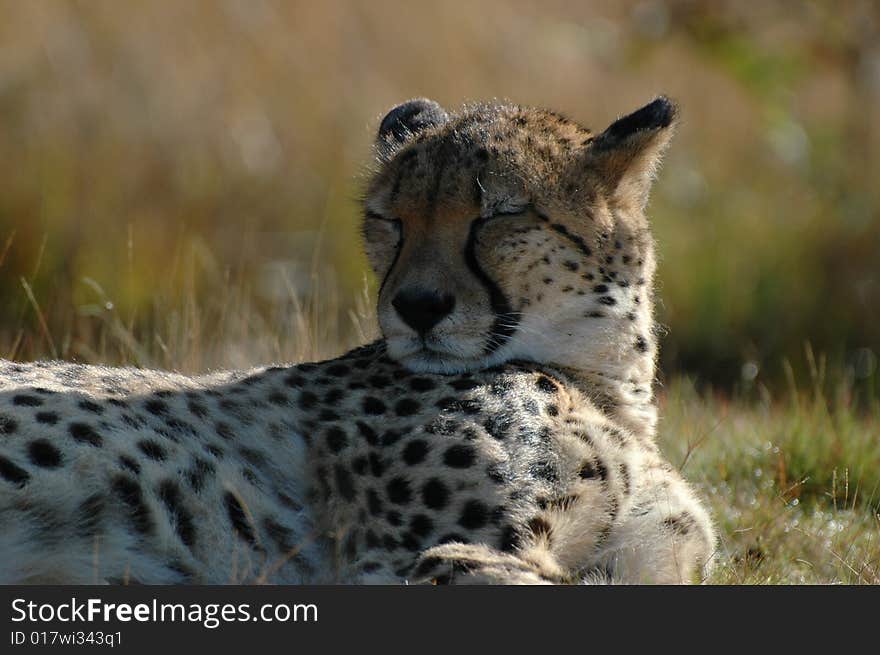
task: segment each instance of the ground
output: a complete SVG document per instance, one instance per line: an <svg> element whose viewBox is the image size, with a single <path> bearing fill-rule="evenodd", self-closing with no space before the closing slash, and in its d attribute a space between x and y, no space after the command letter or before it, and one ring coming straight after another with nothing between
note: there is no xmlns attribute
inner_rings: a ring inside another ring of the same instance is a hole
<svg viewBox="0 0 880 655"><path fill-rule="evenodd" d="M661 393L660 445L664 452L704 494L721 535L723 553L709 583L726 584L880 584L880 434L876 419L847 408L845 399L829 400L814 393L751 401L723 399L719 394L697 393L689 379L676 379L665 385Z"/></svg>

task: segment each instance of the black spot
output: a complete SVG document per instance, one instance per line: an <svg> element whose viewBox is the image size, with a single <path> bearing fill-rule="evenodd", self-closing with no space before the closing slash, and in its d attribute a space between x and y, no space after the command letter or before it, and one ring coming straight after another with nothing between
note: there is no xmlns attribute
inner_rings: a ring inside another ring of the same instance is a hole
<svg viewBox="0 0 880 655"><path fill-rule="evenodd" d="M404 448L402 452L403 459L406 464L412 466L421 463L425 458L429 450L426 440L416 439L409 442Z"/></svg>
<svg viewBox="0 0 880 655"><path fill-rule="evenodd" d="M334 466L334 475L337 489L346 501L352 501L356 496L356 488L350 472L342 465L338 463Z"/></svg>
<svg viewBox="0 0 880 655"><path fill-rule="evenodd" d="M468 377L462 377L448 383L450 387L458 391L466 391L471 390L479 386L478 382L472 378Z"/></svg>
<svg viewBox="0 0 880 655"><path fill-rule="evenodd" d="M402 417L414 415L420 408L420 404L416 401L405 397L395 404L395 412L397 415Z"/></svg>
<svg viewBox="0 0 880 655"><path fill-rule="evenodd" d="M458 524L467 529L478 529L484 527L488 521L489 509L485 504L478 500L470 500L465 504L458 522Z"/></svg>
<svg viewBox="0 0 880 655"><path fill-rule="evenodd" d="M242 446L237 449L243 459L255 467L259 468L265 464L266 457L262 451Z"/></svg>
<svg viewBox="0 0 880 655"><path fill-rule="evenodd" d="M376 452L370 452L369 457L369 462L372 475L376 477L381 477L385 470L386 464Z"/></svg>
<svg viewBox="0 0 880 655"><path fill-rule="evenodd" d="M383 507L381 499L378 493L372 489L367 489L367 496L368 506L370 513L374 516L382 515Z"/></svg>
<svg viewBox="0 0 880 655"><path fill-rule="evenodd" d="M606 293L608 290L608 286L604 284L600 284L593 287L593 291L596 293Z"/></svg>
<svg viewBox="0 0 880 655"><path fill-rule="evenodd" d="M547 393L556 393L558 390L557 386L547 377L542 375L536 379L536 385L540 391Z"/></svg>
<svg viewBox="0 0 880 655"><path fill-rule="evenodd" d="M401 505L409 503L412 495L409 481L402 477L395 477L387 484L387 492L390 501L396 504Z"/></svg>
<svg viewBox="0 0 880 655"><path fill-rule="evenodd" d="M30 479L30 474L10 460L0 455L0 477L20 487L24 487Z"/></svg>
<svg viewBox="0 0 880 655"><path fill-rule="evenodd" d="M298 406L304 410L308 410L314 407L318 401L317 395L309 391L301 391L298 400Z"/></svg>
<svg viewBox="0 0 880 655"><path fill-rule="evenodd" d="M86 411L97 414L102 414L104 410L102 406L92 401L88 400L83 400L78 403L80 408Z"/></svg>
<svg viewBox="0 0 880 655"><path fill-rule="evenodd" d="M328 446L333 453L339 453L342 449L348 445L348 438L346 432L339 427L333 426L327 430L326 437L326 441Z"/></svg>
<svg viewBox="0 0 880 655"><path fill-rule="evenodd" d="M90 425L82 423L71 423L69 426L69 433L76 442L87 443L96 447L101 447L103 443L103 439Z"/></svg>
<svg viewBox="0 0 880 655"><path fill-rule="evenodd" d="M447 449L444 455L444 462L447 466L455 468L468 468L474 464L476 457L476 452L472 446L461 444L456 444Z"/></svg>
<svg viewBox="0 0 880 655"><path fill-rule="evenodd" d="M152 532L153 525L150 511L144 500L141 488L137 482L126 476L119 475L115 477L112 483L113 490L127 507L128 517L138 532L145 534Z"/></svg>
<svg viewBox="0 0 880 655"><path fill-rule="evenodd" d="M38 398L39 397L23 394L15 395L12 400L14 405L21 406L41 406L43 403L42 399Z"/></svg>
<svg viewBox="0 0 880 655"><path fill-rule="evenodd" d="M61 452L46 439L38 439L33 441L28 445L28 449L30 460L33 464L46 468L56 468L61 465L62 461Z"/></svg>
<svg viewBox="0 0 880 655"><path fill-rule="evenodd" d="M120 455L119 459L119 463L121 467L133 472L134 474L139 474L141 469L140 465L137 461L130 457L125 455Z"/></svg>
<svg viewBox="0 0 880 655"><path fill-rule="evenodd" d="M396 527L401 525L403 521L401 514L397 511L392 510L386 513L386 520L392 525Z"/></svg>
<svg viewBox="0 0 880 655"><path fill-rule="evenodd" d="M89 496L78 505L75 518L76 534L81 537L92 538L98 534L101 524L106 501L102 495L96 493Z"/></svg>
<svg viewBox="0 0 880 655"><path fill-rule="evenodd" d="M150 440L142 440L137 443L138 448L146 455L150 458L157 461L163 461L167 458L167 454L162 446L154 441Z"/></svg>
<svg viewBox="0 0 880 655"><path fill-rule="evenodd" d="M473 399L460 399L453 397L445 397L436 402L436 407L444 411L455 412L460 412L469 415L473 415L479 413L482 408L481 404L477 401Z"/></svg>
<svg viewBox="0 0 880 655"><path fill-rule="evenodd" d="M261 488L260 480L257 474L251 468L243 467L240 472L242 477L250 484L258 488Z"/></svg>
<svg viewBox="0 0 880 655"><path fill-rule="evenodd" d="M399 432L394 430L386 430L382 435L380 441L381 445L385 447L393 445L399 441L402 437L404 433Z"/></svg>
<svg viewBox="0 0 880 655"><path fill-rule="evenodd" d="M436 386L434 382L430 379L421 377L414 377L409 382L409 386L413 391L422 392L433 390Z"/></svg>
<svg viewBox="0 0 880 655"><path fill-rule="evenodd" d="M195 456L191 469L186 473L191 487L194 491L198 492L203 488L206 477L215 474L215 467L212 463Z"/></svg>
<svg viewBox="0 0 880 655"><path fill-rule="evenodd" d="M607 480L607 469L600 459L594 462L589 460L582 464L579 475L582 479L593 479L597 478L601 480Z"/></svg>
<svg viewBox="0 0 880 655"><path fill-rule="evenodd" d="M194 415L199 418L203 418L207 416L208 412L205 406L197 402L193 401L189 401L187 406L190 412Z"/></svg>
<svg viewBox="0 0 880 655"><path fill-rule="evenodd" d="M370 377L369 376L368 381L371 386L377 389L382 389L386 387L390 384L390 380L387 376L381 375L374 375Z"/></svg>
<svg viewBox="0 0 880 655"><path fill-rule="evenodd" d="M364 399L362 407L365 413L371 415L382 415L386 410L386 406L382 401L374 397L368 397Z"/></svg>
<svg viewBox="0 0 880 655"><path fill-rule="evenodd" d="M279 523L267 516L262 523L265 531L269 537L275 544L278 550L285 553L293 550L294 546L292 542L293 532L290 528Z"/></svg>
<svg viewBox="0 0 880 655"><path fill-rule="evenodd" d="M365 540L367 545L369 549L374 549L380 547L381 541L377 535L373 531L368 529L365 535Z"/></svg>
<svg viewBox="0 0 880 655"><path fill-rule="evenodd" d="M528 521L527 525L530 531L536 536L549 536L552 530L550 525L543 517L534 517Z"/></svg>
<svg viewBox="0 0 880 655"><path fill-rule="evenodd" d="M601 296L596 300L601 304L608 306L612 306L616 304L617 300L610 296Z"/></svg>
<svg viewBox="0 0 880 655"><path fill-rule="evenodd" d="M0 435L4 435L4 436L13 434L16 430L18 425L16 421L11 418L6 416L0 415ZM57 420L57 417L54 418Z"/></svg>
<svg viewBox="0 0 880 655"><path fill-rule="evenodd" d="M301 376L295 373L290 373L284 380L286 385L294 388L303 386L305 383L305 379Z"/></svg>
<svg viewBox="0 0 880 655"><path fill-rule="evenodd" d="M231 427L227 424L222 422L218 422L215 426L215 430L218 435L224 439L230 441L234 439L234 433Z"/></svg>
<svg viewBox="0 0 880 655"><path fill-rule="evenodd" d="M643 353L647 352L648 348L648 344L646 340L643 336L639 335L636 339L634 344L635 348L638 352Z"/></svg>
<svg viewBox="0 0 880 655"><path fill-rule="evenodd" d="M394 551L399 547L399 543L397 541L392 535L387 534L383 536L382 540L384 548L388 551Z"/></svg>
<svg viewBox="0 0 880 655"><path fill-rule="evenodd" d="M188 434L189 435L194 436L198 433L192 425L184 421L175 418L165 417L164 422L172 432ZM176 439L169 436L173 441L179 441Z"/></svg>
<svg viewBox="0 0 880 655"><path fill-rule="evenodd" d="M273 404L281 406L285 406L289 404L289 400L287 396L280 391L276 390L271 392L268 396L268 400Z"/></svg>
<svg viewBox="0 0 880 655"><path fill-rule="evenodd" d="M504 440L513 428L515 421L511 416L505 415L493 415L486 419L483 425L489 435L498 440Z"/></svg>
<svg viewBox="0 0 880 655"><path fill-rule="evenodd" d="M362 476L366 474L368 466L368 462L367 457L361 456L355 459L352 463L352 468L355 473Z"/></svg>
<svg viewBox="0 0 880 655"><path fill-rule="evenodd" d="M438 510L446 507L449 499L449 490L441 480L434 478L427 482L422 489L422 498L424 503L428 508Z"/></svg>
<svg viewBox="0 0 880 655"><path fill-rule="evenodd" d="M333 405L337 404L343 397L345 393L340 389L335 388L328 390L324 397L323 402L324 404Z"/></svg>
<svg viewBox="0 0 880 655"><path fill-rule="evenodd" d="M551 462L547 460L539 460L530 464L528 468L530 475L549 482L558 482L558 471L556 466Z"/></svg>
<svg viewBox="0 0 880 655"><path fill-rule="evenodd" d="M360 566L360 570L364 573L372 573L380 569L381 565L377 562L365 562ZM370 544L367 545L370 546Z"/></svg>
<svg viewBox="0 0 880 655"><path fill-rule="evenodd" d="M499 549L504 552L512 552L518 549L521 541L520 536L516 528L511 525L506 525L501 531L499 542Z"/></svg>
<svg viewBox="0 0 880 655"><path fill-rule="evenodd" d="M330 366L326 369L326 373L333 376L337 377L341 377L346 375L351 371L348 367L342 364L335 364Z"/></svg>
<svg viewBox="0 0 880 655"><path fill-rule="evenodd" d="M256 548L256 541L253 528L247 517L245 510L236 496L232 493L227 491L224 497L224 501L228 515L233 527L242 539L252 546Z"/></svg>
<svg viewBox="0 0 880 655"><path fill-rule="evenodd" d="M171 480L165 480L159 485L158 495L168 511L175 530L183 543L188 547L192 547L195 541L195 528L192 515L182 504L180 491L176 483Z"/></svg>
<svg viewBox="0 0 880 655"><path fill-rule="evenodd" d="M149 412L154 415L162 415L168 411L168 406L164 401L156 399L151 399L144 404L145 409Z"/></svg>
<svg viewBox="0 0 880 655"><path fill-rule="evenodd" d="M683 513L680 515L666 518L663 522L664 527L677 534L686 535L695 527L696 522L690 514Z"/></svg>
<svg viewBox="0 0 880 655"><path fill-rule="evenodd" d="M624 487L624 494L629 495L631 492L631 479L629 470L628 466L624 463L620 463L618 467L618 471Z"/></svg>
<svg viewBox="0 0 880 655"><path fill-rule="evenodd" d="M412 552L419 552L422 548L420 540L415 535L409 532L403 534L401 541L401 545L406 549Z"/></svg>
<svg viewBox="0 0 880 655"><path fill-rule="evenodd" d="M514 385L512 380L508 377L499 377L492 381L490 388L491 394L498 396L504 395L512 390Z"/></svg>
<svg viewBox="0 0 880 655"><path fill-rule="evenodd" d="M410 519L410 530L416 535L420 537L425 537L433 531L434 527L432 520L424 514L417 514Z"/></svg>
<svg viewBox="0 0 880 655"><path fill-rule="evenodd" d="M366 440L370 445L378 445L378 435L371 427L366 424L359 421L355 424L359 432Z"/></svg>

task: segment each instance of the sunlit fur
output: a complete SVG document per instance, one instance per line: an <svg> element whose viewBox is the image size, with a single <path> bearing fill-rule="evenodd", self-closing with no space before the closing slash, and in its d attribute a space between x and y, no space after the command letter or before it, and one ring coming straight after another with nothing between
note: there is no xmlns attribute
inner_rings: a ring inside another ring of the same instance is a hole
<svg viewBox="0 0 880 655"><path fill-rule="evenodd" d="M620 418L631 426L653 431L656 419L651 392L656 356L653 316L654 246L643 210L655 169L675 123L639 131L602 150L602 138L555 113L509 105L472 105L394 147L381 142L379 168L368 187L364 235L371 262L383 282L377 313L391 355L413 370L448 373L475 370L518 358L577 370L599 394L607 394L619 408ZM422 339L403 322L390 303L399 290L416 286L456 296L455 310ZM494 350L492 327L496 319L485 286L467 265L465 248L472 229L475 237L475 256L481 268L509 301L514 333Z"/></svg>

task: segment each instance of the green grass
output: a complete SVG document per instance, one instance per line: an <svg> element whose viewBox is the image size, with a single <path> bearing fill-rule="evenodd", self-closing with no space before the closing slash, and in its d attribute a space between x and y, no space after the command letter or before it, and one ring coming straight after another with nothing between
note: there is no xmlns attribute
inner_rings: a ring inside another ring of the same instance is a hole
<svg viewBox="0 0 880 655"><path fill-rule="evenodd" d="M707 499L722 537L718 565L710 582L728 584L880 584L880 434L876 406L865 412L846 405L843 401L830 402L820 395L791 392L789 398L776 401L732 401L696 392L688 379L676 379L662 392L660 440L663 450Z"/></svg>

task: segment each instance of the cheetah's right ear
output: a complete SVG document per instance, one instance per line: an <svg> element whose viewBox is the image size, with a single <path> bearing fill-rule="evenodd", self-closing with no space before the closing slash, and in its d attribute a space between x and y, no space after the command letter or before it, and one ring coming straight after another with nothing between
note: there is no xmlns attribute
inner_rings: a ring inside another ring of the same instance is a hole
<svg viewBox="0 0 880 655"><path fill-rule="evenodd" d="M390 110L381 122L376 139L376 145L381 155L386 156L420 132L431 127L445 123L449 120L448 114L437 102L424 98L418 98L398 105Z"/></svg>
<svg viewBox="0 0 880 655"><path fill-rule="evenodd" d="M626 202L634 202L643 208L647 202L649 191L661 159L673 133L678 112L677 106L668 98L661 96L640 109L617 120L593 140L588 150L588 163L599 175L605 186L615 197Z"/></svg>

